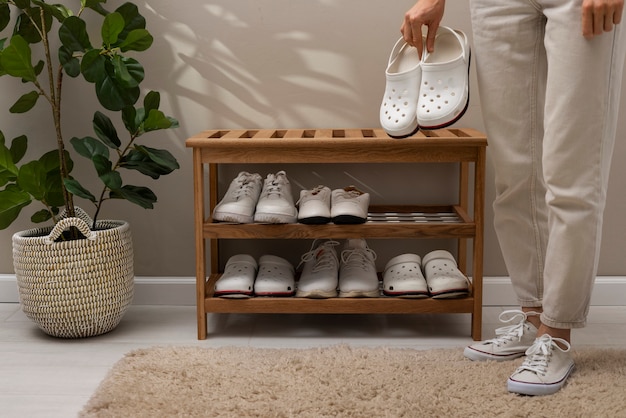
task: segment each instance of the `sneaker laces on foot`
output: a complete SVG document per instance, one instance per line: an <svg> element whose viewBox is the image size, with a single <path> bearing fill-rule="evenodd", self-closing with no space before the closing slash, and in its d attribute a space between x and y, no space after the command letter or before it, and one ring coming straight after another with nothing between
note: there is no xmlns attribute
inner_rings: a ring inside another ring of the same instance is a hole
<svg viewBox="0 0 626 418"><path fill-rule="evenodd" d="M554 338L547 334L545 334L536 339L535 343L526 351L526 358L516 372L528 371L543 376L546 374L551 355L554 349L557 349L563 352L569 352L572 346L565 340L560 338ZM557 342L566 347L564 350Z"/></svg>
<svg viewBox="0 0 626 418"><path fill-rule="evenodd" d="M499 316L499 320L504 323L510 323L517 319L518 323L511 325L498 328L495 330L496 336L494 339L485 340L484 344L493 344L497 347L514 340L520 341L524 333L524 326L528 316L540 314L536 312L525 312L518 310L508 310L503 312ZM515 314L508 319L504 318L509 314Z"/></svg>
<svg viewBox="0 0 626 418"><path fill-rule="evenodd" d="M316 259L316 262L312 269L312 272L317 272L338 265L338 259L336 253L332 248L340 244L339 242L330 240L325 242L316 248L317 239L312 244L311 250L301 256L301 261L298 266L297 269L303 264Z"/></svg>

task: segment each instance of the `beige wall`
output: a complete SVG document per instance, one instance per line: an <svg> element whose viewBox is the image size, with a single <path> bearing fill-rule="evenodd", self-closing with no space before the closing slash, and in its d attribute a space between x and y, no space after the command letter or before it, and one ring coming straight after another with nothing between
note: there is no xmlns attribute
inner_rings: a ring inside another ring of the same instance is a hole
<svg viewBox="0 0 626 418"><path fill-rule="evenodd" d="M159 197L156 209L149 212L124 202L110 202L105 207L103 217L129 220L133 228L136 258L136 274L140 276L194 276L193 201L192 193L191 152L183 146L186 138L204 129L271 128L377 127L379 105L384 86L384 71L389 52L398 37L401 18L412 1L314 0L187 0L183 1L149 0L139 3L156 40L153 48L139 57L148 74L144 87L161 91L164 110L180 120L181 127L175 131L153 135L149 142L166 147L176 155L183 168L158 182L146 181ZM243 167L264 174L286 168L297 193L301 187L310 187L322 182L333 188L355 183L371 193L373 203L398 203L410 200L410 195L418 195L418 203L441 203L455 194L453 177L449 167L429 166L415 168L387 166L363 167L356 165L324 167L320 166L293 165L285 166L228 167L222 178L224 187ZM603 275L626 275L626 259L623 248L626 224L621 216L626 210L623 188L626 166L616 159L613 169L605 225L605 235L599 273ZM23 91L10 80L0 79L0 126L8 139L26 132L33 139L48 136L48 121L41 102L36 110L43 115L9 116L6 110ZM88 86L80 80L67 79L64 106L65 135L69 137L91 135L90 121L96 107ZM489 166L487 189L485 274L490 276L506 275L492 227L493 174ZM309 243L259 242L230 241L227 245L234 251L285 255L295 263ZM394 241L378 240L370 244L379 252L379 262L383 265L391 256L404 252L423 253L433 248L449 246L445 241ZM11 233L30 227L29 212L7 230L0 231L0 273L12 273ZM470 33L467 1L449 1L444 23ZM473 68L470 109L458 125L483 129ZM625 154L626 119L619 125L616 158ZM83 178L93 169L77 157L76 175ZM110 0L107 7L113 8L123 2Z"/></svg>

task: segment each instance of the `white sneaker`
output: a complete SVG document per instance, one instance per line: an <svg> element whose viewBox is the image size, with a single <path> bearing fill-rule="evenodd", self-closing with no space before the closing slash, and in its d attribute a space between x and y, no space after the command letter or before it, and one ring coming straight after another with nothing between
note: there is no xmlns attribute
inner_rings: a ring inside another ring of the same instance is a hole
<svg viewBox="0 0 626 418"><path fill-rule="evenodd" d="M510 360L523 356L528 348L534 343L537 332L537 328L527 320L528 316L535 316L540 314L533 312L526 313L520 310L508 310L501 313L499 317L500 321L506 323L516 323L496 329L496 337L466 347L464 351L464 356L472 360L478 361L487 360L503 361ZM511 314L514 314L508 319L503 319Z"/></svg>
<svg viewBox="0 0 626 418"><path fill-rule="evenodd" d="M376 255L374 251L370 249L364 239L348 239L341 254L341 262L339 272L339 297L380 297L379 282L375 264Z"/></svg>
<svg viewBox="0 0 626 418"><path fill-rule="evenodd" d="M245 172L240 172L237 177L233 179L226 193L222 199L215 207L213 213L213 220L226 222L243 223L252 223L255 210L262 187L262 177L258 174L252 174Z"/></svg>
<svg viewBox="0 0 626 418"><path fill-rule="evenodd" d="M555 393L562 388L574 368L574 362L569 352L571 347L566 340L552 337L545 334L535 340L534 344L526 351L526 358L522 364L509 378L507 384L509 392L525 395L547 395ZM565 350L560 347L557 342L565 346Z"/></svg>
<svg viewBox="0 0 626 418"><path fill-rule="evenodd" d="M310 251L302 255L301 260L304 265L297 287L296 297L319 298L329 298L337 296L338 274L339 261L334 247L339 244L337 241L328 240L316 246L317 239L313 243Z"/></svg>
<svg viewBox="0 0 626 418"><path fill-rule="evenodd" d="M226 264L224 272L220 278L216 281L214 289L214 296L218 297L233 298L247 298L253 296L254 285L257 269L257 264L255 260L252 256L245 254L239 254L230 257Z"/></svg>
<svg viewBox="0 0 626 418"><path fill-rule="evenodd" d="M264 182L262 190L256 207L256 211L254 215L254 222L279 224L290 223L295 223L297 220L297 212L291 190L291 186L287 178L285 171L280 171L275 174L268 174Z"/></svg>
<svg viewBox="0 0 626 418"><path fill-rule="evenodd" d="M343 189L337 189L332 191L331 200L331 213L332 221L336 224L358 224L366 222L367 219L370 195L359 190L353 186L349 186Z"/></svg>
<svg viewBox="0 0 626 418"><path fill-rule="evenodd" d="M324 224L330 222L331 218L331 213L330 209L331 205L331 190L325 186L320 185L310 190L302 190L300 193L300 198L298 202L298 222L305 224Z"/></svg>
<svg viewBox="0 0 626 418"><path fill-rule="evenodd" d="M271 255L262 255L259 260L259 270L254 285L254 291L257 296L292 296L295 292L295 287L294 268L292 264L283 258Z"/></svg>
<svg viewBox="0 0 626 418"><path fill-rule="evenodd" d="M418 255L409 253L400 255L393 258L386 264L383 274L383 293L388 296L392 296L408 298L425 298L429 296L427 283L421 271L421 259Z"/></svg>

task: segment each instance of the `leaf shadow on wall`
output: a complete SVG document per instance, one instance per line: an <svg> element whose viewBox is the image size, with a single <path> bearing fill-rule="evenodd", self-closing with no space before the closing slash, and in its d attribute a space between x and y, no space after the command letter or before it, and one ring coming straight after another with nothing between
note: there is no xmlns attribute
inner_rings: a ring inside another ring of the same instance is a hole
<svg viewBox="0 0 626 418"><path fill-rule="evenodd" d="M323 0L310 1L266 0L225 1L185 1L185 7L162 5L153 11L166 27L161 29L180 50L172 51L176 61L168 83L175 82L177 95L191 101L207 111L203 128L267 127L313 127L346 124L370 126L378 119L378 96L384 89L384 79L372 93L372 76L362 64L371 60L371 52L364 48L355 48L350 37L346 36L346 21L353 18L352 9L346 6L339 7L333 1ZM384 61L374 69L379 78L384 76ZM366 43L377 36L369 31L360 37ZM371 100L363 98L364 91L369 93Z"/></svg>

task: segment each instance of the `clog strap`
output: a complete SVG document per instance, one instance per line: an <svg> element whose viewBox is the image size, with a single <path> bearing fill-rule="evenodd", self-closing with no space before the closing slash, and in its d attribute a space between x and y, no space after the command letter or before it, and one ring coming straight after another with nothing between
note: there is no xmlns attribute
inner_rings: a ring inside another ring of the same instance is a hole
<svg viewBox="0 0 626 418"><path fill-rule="evenodd" d="M435 39L441 35L442 35L442 32L447 32L453 34L457 39L462 48L463 59L467 61L468 55L468 40L466 35L463 31L458 31L446 26L439 26ZM427 50L424 43L424 50L422 54L421 62L424 63L430 54Z"/></svg>

